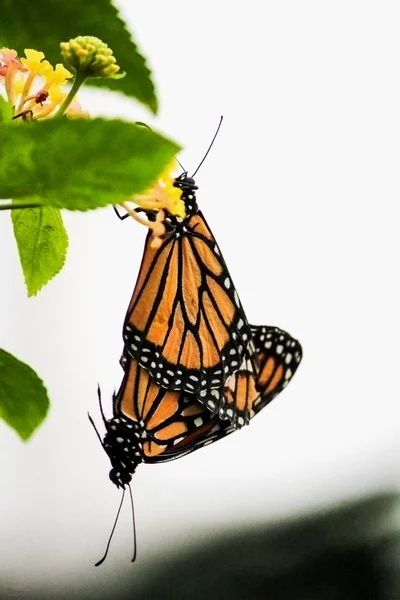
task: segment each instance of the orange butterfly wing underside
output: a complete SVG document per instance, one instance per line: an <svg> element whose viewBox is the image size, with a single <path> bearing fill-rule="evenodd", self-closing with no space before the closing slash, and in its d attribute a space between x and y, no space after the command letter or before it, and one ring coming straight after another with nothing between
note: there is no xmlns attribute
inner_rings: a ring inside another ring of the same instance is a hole
<svg viewBox="0 0 400 600"><path fill-rule="evenodd" d="M247 346L250 339L250 329L222 256L201 213L197 213L190 218L179 236L173 234L157 249L151 248L147 237L139 275L127 313L124 325L125 354L128 354L149 371L159 385L167 389L180 390L196 394L202 403L201 391L213 389L218 390L215 404L224 404L223 389L225 379L237 371L248 353Z"/></svg>
<svg viewBox="0 0 400 600"><path fill-rule="evenodd" d="M225 434L224 430L235 429L228 421L222 421L196 400L195 396L175 391L169 391L157 385L147 371L138 365L137 361L131 359L127 365L127 369L120 389L115 397L114 414L123 416L141 425L144 434L141 443L144 462L158 462L178 457L188 453L214 440L211 430L215 429L218 438Z"/></svg>
<svg viewBox="0 0 400 600"><path fill-rule="evenodd" d="M255 353L258 359L259 369L257 377L257 388L259 392L259 396L254 403L252 407L252 416L258 413L282 391L288 384L294 375L302 359L302 349L299 342L283 330L277 327L267 326L251 326L253 340L255 347Z"/></svg>
<svg viewBox="0 0 400 600"><path fill-rule="evenodd" d="M131 359L126 362L126 372L120 389L115 398L114 414L123 416L139 424L144 432L142 439L143 462L160 462L175 459L232 433L236 427L228 420L223 420L211 412L191 394L163 389L157 384L146 369L139 366L136 360ZM232 406L253 416L262 410L287 384L293 376L300 362L302 356L301 345L287 333L275 327L260 327L252 326L253 338L260 368L257 379L252 371L243 368L226 380L224 391L226 407Z"/></svg>

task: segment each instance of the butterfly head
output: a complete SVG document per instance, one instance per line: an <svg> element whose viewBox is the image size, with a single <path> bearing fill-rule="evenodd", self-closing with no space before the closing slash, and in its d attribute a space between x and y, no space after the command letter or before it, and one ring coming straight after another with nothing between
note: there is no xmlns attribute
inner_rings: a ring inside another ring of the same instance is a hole
<svg viewBox="0 0 400 600"><path fill-rule="evenodd" d="M183 172L174 180L173 186L181 190L181 199L185 203L186 218L188 218L197 212L198 208L195 193L198 188L193 177L188 176L187 172Z"/></svg>
<svg viewBox="0 0 400 600"><path fill-rule="evenodd" d="M140 441L140 432L137 424L123 417L114 417L113 419L106 421L106 425L107 431L104 438L103 446L109 457L112 465L109 476L112 482L119 488L123 488L130 483L132 476L136 469L143 459Z"/></svg>

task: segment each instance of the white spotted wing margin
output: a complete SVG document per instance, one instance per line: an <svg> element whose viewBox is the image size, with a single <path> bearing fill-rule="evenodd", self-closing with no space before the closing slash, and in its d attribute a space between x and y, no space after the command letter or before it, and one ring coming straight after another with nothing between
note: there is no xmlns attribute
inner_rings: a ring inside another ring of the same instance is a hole
<svg viewBox="0 0 400 600"><path fill-rule="evenodd" d="M256 326L252 325L251 328L253 341L255 346L255 353L258 361L259 369L257 379L257 388L259 395L253 405L251 417L255 416L283 390L284 390L293 377L302 359L302 348L299 342L284 330L274 326Z"/></svg>
<svg viewBox="0 0 400 600"><path fill-rule="evenodd" d="M236 429L248 424L251 418L259 412L285 388L293 376L301 360L302 350L299 342L285 331L273 326L251 326L251 339L246 348L246 353L236 373L228 376L225 380L223 388L223 402L220 402L220 390L212 389L204 389L198 399L207 407L213 417L217 416L220 421L225 423L223 436L229 434L224 430L229 428L229 422ZM125 352L121 358L121 364L125 370L130 362L130 358ZM217 440L219 435L219 426L214 431Z"/></svg>
<svg viewBox="0 0 400 600"><path fill-rule="evenodd" d="M284 331L276 327L260 326L252 326L252 339L247 349L252 355L252 361L248 362L243 361L238 372L228 377L225 382L224 391L225 411L232 406L245 420L231 422L232 415L220 413L199 403L195 395L165 390L156 383L149 373L130 358L124 357L124 379L114 401L114 421L131 423L137 435L140 448L140 462L156 463L174 460L225 437L245 424L265 407L278 393L284 389L293 376L301 360L302 354L300 343ZM253 366L257 360L257 371ZM244 409L248 411L249 417L244 413Z"/></svg>

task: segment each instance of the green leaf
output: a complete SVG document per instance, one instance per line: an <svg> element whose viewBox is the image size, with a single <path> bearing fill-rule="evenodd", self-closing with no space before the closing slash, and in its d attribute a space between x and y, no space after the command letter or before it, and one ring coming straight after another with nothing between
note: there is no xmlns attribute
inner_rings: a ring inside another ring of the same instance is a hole
<svg viewBox="0 0 400 600"><path fill-rule="evenodd" d="M28 296L33 296L56 275L57 275L64 265L68 244L68 238L59 209L50 207L16 209L11 211L11 215L21 263L28 292Z"/></svg>
<svg viewBox="0 0 400 600"><path fill-rule="evenodd" d="M3 122L10 122L12 119L13 114L11 105L1 96L0 97L0 123Z"/></svg>
<svg viewBox="0 0 400 600"><path fill-rule="evenodd" d="M80 35L95 35L110 46L122 71L126 71L127 75L124 79L88 79L89 84L120 91L129 96L137 99L155 113L157 112L157 101L150 71L143 56L138 50L125 24L119 16L117 10L109 0L69 0L65 2L57 1L1 0L1 21L3 25L0 30L0 46L16 49L20 57L26 48L31 48L45 53L47 59L54 65L61 62L60 43Z"/></svg>
<svg viewBox="0 0 400 600"><path fill-rule="evenodd" d="M148 188L171 161L179 149L176 144L145 127L117 120L50 119L40 122L0 125L0 198L12 198L61 208L85 210L122 202Z"/></svg>
<svg viewBox="0 0 400 600"><path fill-rule="evenodd" d="M12 428L18 433L22 440L26 441L43 421L49 409L49 399L43 383L36 373L26 364L4 350L0 349L0 417Z"/></svg>

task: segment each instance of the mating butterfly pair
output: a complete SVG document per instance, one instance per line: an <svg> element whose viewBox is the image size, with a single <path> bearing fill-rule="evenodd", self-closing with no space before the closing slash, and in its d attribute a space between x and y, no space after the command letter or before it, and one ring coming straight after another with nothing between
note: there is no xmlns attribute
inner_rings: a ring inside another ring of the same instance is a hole
<svg viewBox="0 0 400 600"><path fill-rule="evenodd" d="M185 204L186 215L184 219L166 213L167 234L157 247L151 246L151 231L147 237L140 271L125 320L123 334L125 345L121 363L125 370L123 382L113 401L113 419L105 421L106 431L103 446L113 463L110 478L119 487L125 487L140 462L153 463L176 459L225 436L245 424L277 395L288 383L296 370L302 355L300 344L287 333L275 327L258 327L249 325L223 258L202 213L198 209L195 194L196 186L193 178L184 173L174 181Z"/></svg>
<svg viewBox="0 0 400 600"><path fill-rule="evenodd" d="M212 234L197 205L195 193L197 189L194 179L184 172L173 181L172 195L176 201L176 189L180 191L179 198L184 204L184 216L177 216L168 210L136 209L146 213L149 222L161 219L164 232L153 244L153 232L149 230L137 282L128 309L123 328L124 351L120 361L125 373L120 389L113 397L113 418L107 421L101 409L106 432L102 444L111 461L110 479L118 487L125 489L139 464L165 462L179 458L224 437L246 424L268 404L289 382L300 363L302 352L299 342L277 327L249 325L223 258ZM97 565L105 560L119 514L119 510L104 556ZM157 197L149 206L157 205Z"/></svg>
<svg viewBox="0 0 400 600"><path fill-rule="evenodd" d="M150 463L164 462L176 459L226 436L237 429L232 422L213 413L192 394L182 391L169 390L158 385L148 371L139 365L137 361L127 359L126 370L120 389L114 397L114 418L105 422L106 432L103 444L112 464L110 475L112 482L123 489L131 480L131 476L141 462ZM301 345L288 334L276 327L260 326L251 326L258 368L255 385L256 399L246 408L251 418L260 412L288 383L296 370L301 359ZM225 386L225 399L227 403L241 403L247 396L249 374L246 370L239 370L230 379L236 383L233 387Z"/></svg>

